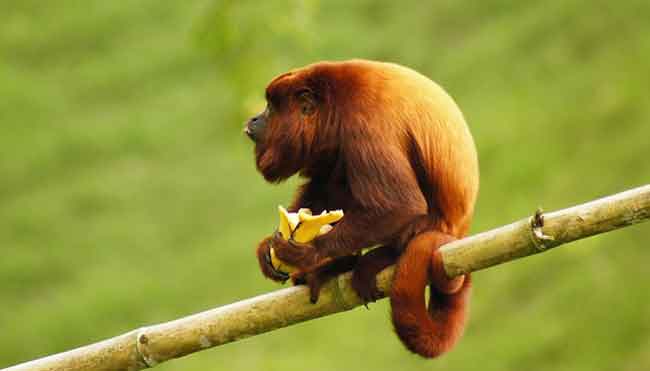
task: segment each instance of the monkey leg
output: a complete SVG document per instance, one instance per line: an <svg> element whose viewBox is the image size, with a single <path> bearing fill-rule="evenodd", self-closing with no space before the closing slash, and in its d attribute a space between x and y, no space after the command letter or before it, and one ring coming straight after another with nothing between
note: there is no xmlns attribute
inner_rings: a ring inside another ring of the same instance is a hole
<svg viewBox="0 0 650 371"><path fill-rule="evenodd" d="M359 256L357 263L354 269L351 283L353 288L366 305L368 302L374 302L382 297L383 293L377 288L377 284L376 275L385 268L395 263L399 255L393 246L381 246L370 251L363 255Z"/></svg>

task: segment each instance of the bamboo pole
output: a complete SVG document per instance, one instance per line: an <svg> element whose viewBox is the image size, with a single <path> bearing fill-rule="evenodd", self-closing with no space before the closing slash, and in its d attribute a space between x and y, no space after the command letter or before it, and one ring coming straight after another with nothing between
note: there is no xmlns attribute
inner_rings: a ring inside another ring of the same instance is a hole
<svg viewBox="0 0 650 371"><path fill-rule="evenodd" d="M342 275L328 283L324 288L317 304L310 304L307 289L301 286L287 288L196 314L173 321L146 327L97 343L66 352L7 368L4 371L105 370L139 370L154 366L165 361L304 321L352 309L362 304L350 286L350 273ZM642 222L650 218L650 184L641 187L577 206L545 214L539 211L532 216L514 223L447 244L441 248L446 272L451 277L485 268L544 251L568 242ZM389 293L393 270L390 266L378 275L378 286L385 293Z"/></svg>

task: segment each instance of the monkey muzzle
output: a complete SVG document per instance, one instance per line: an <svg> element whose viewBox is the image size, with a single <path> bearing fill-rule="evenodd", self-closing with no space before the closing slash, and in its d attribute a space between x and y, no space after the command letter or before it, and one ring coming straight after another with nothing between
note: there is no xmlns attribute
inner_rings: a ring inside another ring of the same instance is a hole
<svg viewBox="0 0 650 371"><path fill-rule="evenodd" d="M265 112L264 112L250 119L247 123L244 129L244 133L252 140L257 143L263 135L266 128L266 121Z"/></svg>

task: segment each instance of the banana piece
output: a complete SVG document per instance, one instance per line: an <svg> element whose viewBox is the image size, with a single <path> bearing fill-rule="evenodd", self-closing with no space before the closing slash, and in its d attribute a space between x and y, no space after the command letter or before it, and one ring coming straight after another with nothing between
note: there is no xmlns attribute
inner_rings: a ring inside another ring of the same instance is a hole
<svg viewBox="0 0 650 371"><path fill-rule="evenodd" d="M291 238L297 242L301 243L305 243L309 242L318 236L327 233L334 228L329 224L339 221L344 215L343 210L325 211L318 215L312 215L311 209L303 208L296 213L290 213L284 207L280 206L278 208L280 220L279 228L278 229L282 237L287 240ZM296 268L280 260L275 254L272 247L270 251L271 264L275 270L288 274L296 270Z"/></svg>
<svg viewBox="0 0 650 371"><path fill-rule="evenodd" d="M293 231L296 227L300 221L299 218L299 213L289 213L283 206L278 206L279 218L280 216L279 232L286 241L290 238Z"/></svg>

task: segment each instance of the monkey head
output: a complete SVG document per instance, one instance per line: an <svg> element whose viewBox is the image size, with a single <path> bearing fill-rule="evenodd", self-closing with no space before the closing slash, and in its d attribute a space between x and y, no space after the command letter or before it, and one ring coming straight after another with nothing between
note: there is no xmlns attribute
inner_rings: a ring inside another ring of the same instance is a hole
<svg viewBox="0 0 650 371"><path fill-rule="evenodd" d="M273 79L266 89L266 97L267 105L264 111L247 122L244 131L255 143L256 166L268 182L280 182L299 172L308 178L316 167L322 168L336 152L335 123L332 119L336 116L332 102L334 92L331 87L336 86L332 72L333 65L319 63L283 74Z"/></svg>

